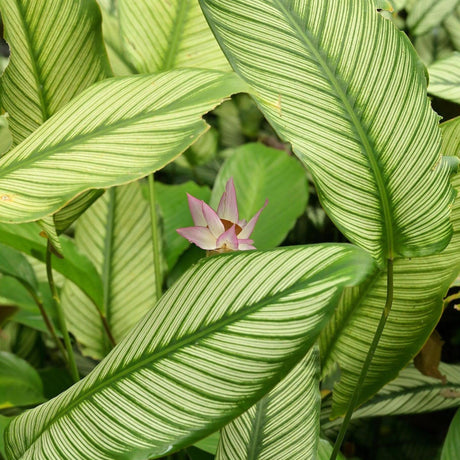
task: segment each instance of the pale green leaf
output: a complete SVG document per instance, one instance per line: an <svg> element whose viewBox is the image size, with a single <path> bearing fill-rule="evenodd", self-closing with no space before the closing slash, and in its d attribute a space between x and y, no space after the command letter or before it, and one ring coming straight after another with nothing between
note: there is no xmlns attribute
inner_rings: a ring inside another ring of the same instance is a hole
<svg viewBox="0 0 460 460"><path fill-rule="evenodd" d="M385 384L395 378L400 370L414 357L427 340L442 314L443 300L449 287L460 271L460 194L453 205L451 218L454 229L454 235L448 247L441 254L414 259L399 259L394 262L394 295L392 308L361 391L359 404L365 402ZM387 296L386 281L386 272L377 271L361 286L349 290L345 293L337 310L321 336L321 345L323 369L325 374L338 365L341 371L341 377L334 387L333 396L334 403L333 416L340 416L345 412L361 372L362 366L374 336ZM443 135L443 154L448 155L460 155L460 117L442 125ZM451 180L456 190L460 190L460 173Z"/></svg>
<svg viewBox="0 0 460 460"><path fill-rule="evenodd" d="M437 116L431 108L427 99L425 71L406 36L380 15L369 0L255 0L248 2L241 0L200 0L204 12L221 46L235 71L252 85L254 97L264 114L282 139L291 143L294 151L305 164L312 175L323 207L337 226L349 240L368 250L383 267L386 258L411 257L433 254L445 248L451 237L449 214L454 194L449 182L449 172L442 168L434 169L439 161L440 135Z"/></svg>
<svg viewBox="0 0 460 460"><path fill-rule="evenodd" d="M65 237L61 237L60 241L63 252L63 258L53 258L53 269L60 273L79 286L94 303L101 308L103 303L102 288L102 281L92 262L77 249L72 241ZM44 263L46 259L46 239L40 236L40 227L34 223L13 225L0 224L0 241L1 243L24 253Z"/></svg>
<svg viewBox="0 0 460 460"><path fill-rule="evenodd" d="M317 460L329 460L333 451L333 447L331 443L328 441L324 439L320 439L318 447ZM345 460L345 457L339 452L338 456L337 457L338 460Z"/></svg>
<svg viewBox="0 0 460 460"><path fill-rule="evenodd" d="M442 23L455 9L459 4L459 0L417 0L410 9L407 19L407 24L410 30L413 35L422 35Z"/></svg>
<svg viewBox="0 0 460 460"><path fill-rule="evenodd" d="M127 333L155 303L155 276L151 235L151 223L148 203L143 197L138 182L110 190L78 220L75 233L75 245L96 267L103 281L103 304L101 309L116 342L120 341ZM111 348L98 310L81 289L71 282L66 282L62 294L62 303L66 316L70 332L74 335L83 353L95 359L102 359Z"/></svg>
<svg viewBox="0 0 460 460"><path fill-rule="evenodd" d="M6 117L2 114L0 117L0 156L1 156L9 150L12 145L12 136L8 126L8 122Z"/></svg>
<svg viewBox="0 0 460 460"><path fill-rule="evenodd" d="M457 51L460 51L460 4L455 11L447 17L444 23L444 27L445 27L448 33L452 43L454 47Z"/></svg>
<svg viewBox="0 0 460 460"><path fill-rule="evenodd" d="M270 148L260 144L249 144L236 148L233 154L224 164L220 170L215 182L211 198L211 204L216 210L228 179L233 177L236 189L240 219L244 218L248 221L263 205L268 198L268 205L263 211L251 236L257 249L269 249L281 244L301 214L305 211L308 198L308 185L305 170L297 160L288 156L286 152Z"/></svg>
<svg viewBox="0 0 460 460"><path fill-rule="evenodd" d="M12 407L33 405L41 403L45 400L43 393L43 386L40 377L34 368L24 360L8 352L0 351L0 409Z"/></svg>
<svg viewBox="0 0 460 460"><path fill-rule="evenodd" d="M195 443L194 445L200 449L204 451L212 454L215 455L217 451L218 444L220 437L220 433L216 432L205 438Z"/></svg>
<svg viewBox="0 0 460 460"><path fill-rule="evenodd" d="M216 460L285 460L314 458L316 452L318 448L319 432L320 397L319 390L319 352L314 346L304 359L267 395L243 414L224 427L221 434Z"/></svg>
<svg viewBox="0 0 460 460"><path fill-rule="evenodd" d="M2 105L9 115L9 122L15 145L21 142L74 97L95 82L107 76L108 64L102 40L101 27L101 16L95 0L17 0L0 0L0 9L5 30L5 38L10 48L10 60L1 81Z"/></svg>
<svg viewBox="0 0 460 460"><path fill-rule="evenodd" d="M103 21L102 22L103 37L109 59L114 75L119 76L124 76L137 73L136 69L131 63L124 52L121 34L117 0L97 0L101 9Z"/></svg>
<svg viewBox="0 0 460 460"><path fill-rule="evenodd" d="M454 52L448 57L436 62L429 67L430 83L428 89L429 93L441 98L455 102L460 104L460 52Z"/></svg>
<svg viewBox="0 0 460 460"><path fill-rule="evenodd" d="M94 85L75 98L64 108L42 125L24 142L4 156L0 161L0 221L12 223L39 219L56 212L76 196L89 189L100 189L129 182L147 175L169 163L207 130L207 124L201 117L233 93L244 90L246 86L233 74L199 70L179 70L152 76L146 75L108 79Z"/></svg>
<svg viewBox="0 0 460 460"><path fill-rule="evenodd" d="M415 37L414 44L415 48L420 58L427 67L434 62L445 58L452 54L454 50L451 43L450 37L445 28L440 26L421 36Z"/></svg>
<svg viewBox="0 0 460 460"><path fill-rule="evenodd" d="M154 73L179 68L201 68L225 71L231 70L228 63L213 36L198 4L198 0L175 0L163 1L137 0L118 0L119 16L122 45L132 64L138 73Z"/></svg>
<svg viewBox="0 0 460 460"><path fill-rule="evenodd" d="M157 458L191 444L215 431L246 410L271 389L305 354L312 345L335 307L345 285L359 283L371 268L372 260L364 251L352 246L327 244L284 248L266 252L248 251L207 258L194 266L166 293L149 313L89 376L49 402L16 418L8 428L6 435L9 460L48 458L82 460L148 459Z"/></svg>
<svg viewBox="0 0 460 460"><path fill-rule="evenodd" d="M353 420L364 418L423 413L460 407L460 366L441 363L439 367L440 373L446 377L445 383L438 379L422 375L419 370L412 365L401 371L397 378L385 386L371 399L353 413ZM321 425L322 430L326 431L337 429L341 425L342 419L327 420L331 413L330 402L324 404L321 415L324 421Z"/></svg>
<svg viewBox="0 0 460 460"><path fill-rule="evenodd" d="M162 219L162 224L164 235L164 248L166 260L169 269L172 269L181 254L189 247L190 243L176 232L177 228L193 226L193 222L188 205L187 194L188 193L201 200L208 202L210 197L210 191L208 187L204 186L199 186L193 182L189 182L178 185L166 185L156 181L155 186L157 199L160 206Z"/></svg>
<svg viewBox="0 0 460 460"><path fill-rule="evenodd" d="M460 409L454 417L449 428L449 430L442 449L441 460L456 460L460 451Z"/></svg>

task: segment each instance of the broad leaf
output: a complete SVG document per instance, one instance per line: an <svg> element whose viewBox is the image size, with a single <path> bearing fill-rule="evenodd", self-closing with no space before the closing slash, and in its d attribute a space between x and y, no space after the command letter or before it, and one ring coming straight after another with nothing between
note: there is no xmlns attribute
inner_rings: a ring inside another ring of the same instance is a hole
<svg viewBox="0 0 460 460"><path fill-rule="evenodd" d="M223 428L221 435L216 460L265 460L274 459L281 460L304 459L314 458L318 448L320 400L319 389L319 351L313 347L304 359L267 395L242 415Z"/></svg>
<svg viewBox="0 0 460 460"><path fill-rule="evenodd" d="M320 439L318 447L317 460L329 460L333 451L333 447L331 443L328 441L324 439ZM337 457L338 460L345 460L345 457L339 452L338 456Z"/></svg>
<svg viewBox="0 0 460 460"><path fill-rule="evenodd" d="M179 68L202 68L225 71L230 70L228 63L214 38L202 13L197 0L176 0L151 2L150 0L118 0L122 46L133 66L140 73L154 73Z"/></svg>
<svg viewBox="0 0 460 460"><path fill-rule="evenodd" d="M248 144L236 149L234 153L226 162L220 170L215 182L211 198L211 204L216 210L228 179L233 176L237 195L240 217L249 220L263 205L268 198L268 205L261 214L251 238L258 249L270 249L280 244L294 225L297 219L305 210L308 198L308 186L305 171L296 159L289 157L286 152L266 147L261 144Z"/></svg>
<svg viewBox="0 0 460 460"><path fill-rule="evenodd" d="M442 449L441 460L456 460L460 451L460 409L454 417L449 428L449 430Z"/></svg>
<svg viewBox="0 0 460 460"><path fill-rule="evenodd" d="M45 399L43 393L43 386L40 377L34 368L30 366L27 362L11 353L0 351L0 409L21 406L28 406L42 403Z"/></svg>
<svg viewBox="0 0 460 460"><path fill-rule="evenodd" d="M454 229L454 235L448 247L441 254L414 259L397 259L394 264L394 297L391 311L361 392L360 403L366 401L386 383L395 378L400 370L414 357L427 340L442 314L443 299L449 287L460 271L460 196L458 196L452 209L452 222ZM361 372L362 366L377 327L387 296L386 273L378 271L360 286L347 291L332 319L323 332L321 338L321 349L324 374L338 364L341 371L341 377L334 387L333 397L334 401L333 416L340 416L345 412ZM460 155L460 117L442 125L443 133L443 152L447 155ZM455 189L460 191L460 173L452 179Z"/></svg>
<svg viewBox="0 0 460 460"><path fill-rule="evenodd" d="M446 383L434 378L423 375L412 365L401 371L397 378L385 386L371 399L353 413L353 419L409 414L424 413L452 408L460 406L460 366L441 363L440 371L446 378ZM322 430L327 431L340 427L341 419L327 420L331 413L330 402L324 404L321 413L323 421L321 426Z"/></svg>
<svg viewBox="0 0 460 460"><path fill-rule="evenodd" d="M96 266L103 281L104 300L101 309L116 342L120 341L126 334L155 303L155 272L153 266L153 257L150 216L148 203L143 197L138 183L133 183L128 185L111 189L80 218L77 224L75 235L76 246ZM77 340L83 353L95 359L102 359L111 348L97 309L87 296L73 282L66 282L62 296L62 304L65 311L69 329Z"/></svg>
<svg viewBox="0 0 460 460"><path fill-rule="evenodd" d="M4 443L3 434L11 419L11 418L0 415L0 455L6 456Z"/></svg>
<svg viewBox="0 0 460 460"><path fill-rule="evenodd" d="M9 458L110 459L134 458L138 460L161 457L212 433L246 410L272 388L305 354L314 342L336 305L344 285L358 283L370 269L372 262L365 252L347 245L317 245L281 249L265 252L247 251L208 258L194 266L165 294L151 311L90 375L53 400L16 418L5 433Z"/></svg>
<svg viewBox="0 0 460 460"><path fill-rule="evenodd" d="M451 237L449 218L450 205L454 197L447 170L434 168L439 161L440 135L437 116L430 107L426 94L426 74L406 36L380 15L369 0L255 0L248 2L240 0L200 0L204 12L221 46L235 71L251 84L256 102L282 139L291 143L294 151L305 164L314 178L322 205L335 223L348 239L368 250L383 267L386 258L411 257L431 254L444 249Z"/></svg>
<svg viewBox="0 0 460 460"><path fill-rule="evenodd" d="M71 101L68 105L39 128L24 142L4 156L0 161L0 221L12 223L35 220L56 212L76 196L91 188L99 189L123 184L145 176L162 167L180 154L207 129L207 124L201 117L233 93L244 90L246 86L232 74L198 70L180 70L152 76L146 75L108 79L94 85Z"/></svg>
<svg viewBox="0 0 460 460"><path fill-rule="evenodd" d="M16 146L25 139L43 123L78 94L95 82L108 76L108 64L102 40L101 27L101 16L95 0L62 0L58 3L54 0L0 0L0 9L5 30L5 38L9 45L11 54L9 64L2 78L1 88L3 109L9 113L9 123Z"/></svg>
<svg viewBox="0 0 460 460"><path fill-rule="evenodd" d="M455 52L446 58L436 62L429 67L430 81L428 91L432 94L438 97L455 102L460 104L460 52Z"/></svg>
<svg viewBox="0 0 460 460"><path fill-rule="evenodd" d="M60 273L80 287L91 300L102 309L103 296L102 295L103 290L101 278L91 261L78 250L70 239L61 236L60 241L64 256L62 259L56 258L53 261L53 269ZM42 262L46 261L46 240L39 235L40 231L40 227L34 223L14 225L0 224L0 243L16 249Z"/></svg>
<svg viewBox="0 0 460 460"><path fill-rule="evenodd" d="M456 10L446 18L444 25L448 33L452 43L454 47L457 51L460 51L460 3Z"/></svg>
<svg viewBox="0 0 460 460"><path fill-rule="evenodd" d="M455 9L460 2L457 0L417 0L410 9L407 19L407 24L410 30L413 35L422 35L426 33L443 22Z"/></svg>

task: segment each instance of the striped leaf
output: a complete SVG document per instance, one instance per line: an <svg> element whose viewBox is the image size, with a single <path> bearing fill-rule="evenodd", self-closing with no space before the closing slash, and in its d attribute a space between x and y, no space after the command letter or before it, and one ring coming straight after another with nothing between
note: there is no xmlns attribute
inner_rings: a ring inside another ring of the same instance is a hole
<svg viewBox="0 0 460 460"><path fill-rule="evenodd" d="M100 189L129 182L142 177L162 167L176 157L205 132L208 126L201 117L233 93L244 90L246 86L232 74L199 70L179 70L153 76L147 75L108 79L94 85L75 98L64 108L42 125L24 142L4 156L0 161L0 221L10 223L36 220L56 212L76 196L89 189Z"/></svg>
<svg viewBox="0 0 460 460"><path fill-rule="evenodd" d="M241 0L200 0L204 12L219 42L232 66L252 87L255 100L281 138L292 143L294 151L305 164L314 178L322 205L331 218L348 239L366 249L383 265L385 259L401 256L410 257L432 254L445 248L451 236L449 213L454 194L444 170L434 169L439 160L440 134L437 115L431 110L426 94L426 75L407 37L390 22L382 17L368 0L258 0L248 2Z"/></svg>
<svg viewBox="0 0 460 460"><path fill-rule="evenodd" d="M443 299L449 287L460 271L460 194L453 205L451 218L454 229L454 235L448 247L441 254L414 259L399 259L394 262L394 297L391 311L361 392L360 403L365 402L385 384L395 378L400 370L412 359L427 340L442 314ZM345 293L337 310L321 336L321 347L324 375L338 364L341 371L340 381L335 384L333 394L333 417L340 416L345 412L361 372L362 366L375 333L387 297L386 273L378 271L360 286L349 290ZM444 134L443 151L446 155L460 154L460 117L443 124L442 129ZM460 173L453 178L453 184L456 190L460 191Z"/></svg>
<svg viewBox="0 0 460 460"><path fill-rule="evenodd" d="M124 52L121 34L117 0L97 0L101 10L103 20L102 23L103 37L109 59L114 75L119 76L124 76L137 73L135 68L131 63Z"/></svg>
<svg viewBox="0 0 460 460"><path fill-rule="evenodd" d="M16 418L8 428L6 438L9 459L92 459L108 460L134 458L138 460L161 457L212 433L249 408L297 364L313 344L337 303L344 285L359 283L373 265L370 257L363 251L349 245L316 245L286 248L265 252L249 251L207 258L194 266L169 290L146 316L89 376L49 402Z"/></svg>
<svg viewBox="0 0 460 460"><path fill-rule="evenodd" d="M446 438L443 447L441 455L441 460L455 460L458 456L460 449L460 409L456 414L452 421Z"/></svg>
<svg viewBox="0 0 460 460"><path fill-rule="evenodd" d="M79 286L92 301L96 305L102 308L103 301L102 294L102 281L96 269L90 260L79 251L71 240L61 236L60 241L63 252L63 258L54 258L52 268ZM45 262L46 258L46 240L39 235L40 231L40 227L35 223L12 225L0 224L0 242L34 258L41 262Z"/></svg>
<svg viewBox="0 0 460 460"><path fill-rule="evenodd" d="M314 346L304 359L267 395L242 415L223 428L221 435L216 460L278 460L309 459L314 458L318 448L319 430L320 397L319 392L319 352Z"/></svg>
<svg viewBox="0 0 460 460"><path fill-rule="evenodd" d="M452 13L459 4L459 0L417 0L410 9L407 19L407 24L410 30L413 35L422 35L439 25Z"/></svg>
<svg viewBox="0 0 460 460"><path fill-rule="evenodd" d="M81 217L77 223L75 238L76 247L96 266L103 281L103 304L101 309L116 342L120 341L127 333L155 303L155 272L153 266L153 254L150 227L150 217L148 203L142 196L139 184L137 182L110 190ZM83 353L95 359L102 359L111 348L99 314L93 302L73 282L66 282L62 296L62 303L66 316L69 329L77 340Z"/></svg>
<svg viewBox="0 0 460 460"><path fill-rule="evenodd" d="M5 30L5 38L9 45L11 54L9 64L1 80L2 106L9 115L9 123L15 145L19 144L74 97L95 82L108 76L108 63L102 40L100 14L95 0L62 0L58 2L54 0L0 0L0 9Z"/></svg>
<svg viewBox="0 0 460 460"><path fill-rule="evenodd" d="M228 63L214 38L202 13L197 0L175 0L163 1L137 0L118 0L119 6L119 16L122 45L133 67L140 73L151 73L160 72L177 68L201 68L225 71L230 70Z"/></svg>
<svg viewBox="0 0 460 460"><path fill-rule="evenodd" d="M423 375L412 365L402 371L396 379L385 386L370 400L353 413L353 419L399 415L431 412L460 406L460 366L441 363L439 367L440 373L446 377L447 384L434 378ZM341 419L329 420L331 406L329 401L323 405L321 415L323 422L320 427L327 432L337 429L341 423Z"/></svg>
<svg viewBox="0 0 460 460"><path fill-rule="evenodd" d="M445 27L448 33L452 43L454 47L457 51L460 51L460 4L455 11L447 17L444 23L444 27Z"/></svg>
<svg viewBox="0 0 460 460"><path fill-rule="evenodd" d="M4 154L11 148L12 144L12 136L8 126L8 122L6 117L4 115L0 115L0 157Z"/></svg>
<svg viewBox="0 0 460 460"><path fill-rule="evenodd" d="M446 58L436 62L429 67L430 83L428 89L430 93L438 97L455 102L460 104L460 52L455 52Z"/></svg>

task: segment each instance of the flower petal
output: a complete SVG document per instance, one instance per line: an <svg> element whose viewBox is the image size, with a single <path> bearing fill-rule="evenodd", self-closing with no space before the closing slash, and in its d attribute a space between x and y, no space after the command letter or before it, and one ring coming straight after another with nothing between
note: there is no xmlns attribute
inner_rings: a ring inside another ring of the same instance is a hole
<svg viewBox="0 0 460 460"><path fill-rule="evenodd" d="M203 214L202 207L203 201L198 199L187 193L188 203L189 207L195 226L207 227L206 219Z"/></svg>
<svg viewBox="0 0 460 460"><path fill-rule="evenodd" d="M185 228L180 228L176 230L178 233L192 243L196 244L199 247L206 250L213 250L217 248L216 239L208 228L204 227L187 227Z"/></svg>
<svg viewBox="0 0 460 460"><path fill-rule="evenodd" d="M266 200L264 205L252 218L248 223L242 230L238 235L240 239L244 239L249 238L249 237L252 233L257 222L259 218L260 214L267 205L268 204L268 200Z"/></svg>
<svg viewBox="0 0 460 460"><path fill-rule="evenodd" d="M234 250L238 250L239 247L238 240L236 233L235 226L233 225L218 238L217 243L217 248L219 249Z"/></svg>
<svg viewBox="0 0 460 460"><path fill-rule="evenodd" d="M256 249L253 245L249 244L239 244L238 249L241 251L251 250L255 250Z"/></svg>
<svg viewBox="0 0 460 460"><path fill-rule="evenodd" d="M216 212L207 204L202 201L202 209L203 213L206 223L209 229L216 239L225 232L225 228L222 222Z"/></svg>
<svg viewBox="0 0 460 460"><path fill-rule="evenodd" d="M217 213L220 218L227 220L233 223L238 223L239 219L238 214L238 210L236 197L236 193L234 185L233 178L230 178L227 182L225 191L222 196L218 206Z"/></svg>

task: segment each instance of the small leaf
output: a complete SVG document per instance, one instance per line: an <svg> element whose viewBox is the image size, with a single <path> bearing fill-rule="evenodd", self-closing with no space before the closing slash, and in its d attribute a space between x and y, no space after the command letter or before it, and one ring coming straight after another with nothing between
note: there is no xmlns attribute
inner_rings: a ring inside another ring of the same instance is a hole
<svg viewBox="0 0 460 460"><path fill-rule="evenodd" d="M441 460L456 460L460 451L460 409L454 417L450 425L449 430L443 445L441 456Z"/></svg>
<svg viewBox="0 0 460 460"><path fill-rule="evenodd" d="M441 337L435 329L422 349L414 359L414 365L422 374L436 378L440 380L444 383L446 383L446 377L438 369L441 359L442 346L445 342L441 338Z"/></svg>
<svg viewBox="0 0 460 460"><path fill-rule="evenodd" d="M0 243L0 273L4 275L10 276L15 278L22 283L26 284L30 289L37 290L38 288L38 283L33 269L23 254Z"/></svg>
<svg viewBox="0 0 460 460"><path fill-rule="evenodd" d="M410 30L413 35L423 35L441 23L454 11L458 4L458 0L417 0L410 9L407 19L407 24Z"/></svg>
<svg viewBox="0 0 460 460"><path fill-rule="evenodd" d="M0 351L0 409L22 406L28 406L38 404L45 400L43 393L43 386L40 378L37 372L24 360L10 353L6 352Z"/></svg>
<svg viewBox="0 0 460 460"><path fill-rule="evenodd" d="M437 61L429 67L430 83L428 89L429 93L441 98L460 104L460 52L456 52L441 60Z"/></svg>

